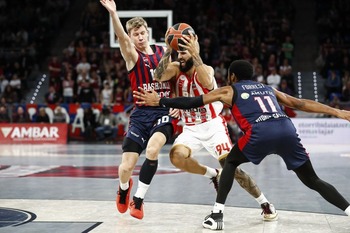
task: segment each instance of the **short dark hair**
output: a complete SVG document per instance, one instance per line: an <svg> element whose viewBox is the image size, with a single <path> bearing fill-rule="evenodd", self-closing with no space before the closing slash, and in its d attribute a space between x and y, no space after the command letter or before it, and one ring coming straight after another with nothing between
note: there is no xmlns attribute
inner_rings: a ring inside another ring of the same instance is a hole
<svg viewBox="0 0 350 233"><path fill-rule="evenodd" d="M236 60L231 63L229 69L229 75L234 74L237 78L237 80L252 80L253 78L253 73L254 73L252 64L245 60Z"/></svg>

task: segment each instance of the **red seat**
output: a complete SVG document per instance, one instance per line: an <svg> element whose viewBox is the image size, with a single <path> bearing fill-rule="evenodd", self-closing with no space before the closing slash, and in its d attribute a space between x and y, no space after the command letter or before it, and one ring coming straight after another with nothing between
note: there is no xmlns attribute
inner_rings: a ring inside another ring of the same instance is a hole
<svg viewBox="0 0 350 233"><path fill-rule="evenodd" d="M78 104L72 103L74 104L69 104L69 114L71 115L72 114L76 114L77 113L77 109L78 109L80 105Z"/></svg>

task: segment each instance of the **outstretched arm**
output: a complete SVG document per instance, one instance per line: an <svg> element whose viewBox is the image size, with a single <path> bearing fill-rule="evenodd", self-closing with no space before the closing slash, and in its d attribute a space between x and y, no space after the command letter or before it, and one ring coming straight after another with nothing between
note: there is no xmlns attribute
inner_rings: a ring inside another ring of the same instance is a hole
<svg viewBox="0 0 350 233"><path fill-rule="evenodd" d="M137 104L152 106L157 106L170 107L182 109L187 109L199 107L216 101L220 101L231 106L232 104L233 88L228 86L216 89L204 95L193 97L187 97L165 98L160 98L157 93L153 89L150 93L141 88L138 89L141 91L133 91L133 97L138 99Z"/></svg>
<svg viewBox="0 0 350 233"><path fill-rule="evenodd" d="M106 8L110 15L112 19L112 22L115 34L117 36L121 51L123 57L127 64L126 64L128 69L132 67L137 60L138 55L130 38L124 29L117 12L116 4L114 0L100 0L100 3Z"/></svg>
<svg viewBox="0 0 350 233"><path fill-rule="evenodd" d="M315 101L306 99L300 99L296 98L284 93L277 90L274 90L275 94L277 98L278 102L285 106L289 107L303 111L313 113L321 113L334 116L343 119L350 121L350 111L343 110L337 109Z"/></svg>

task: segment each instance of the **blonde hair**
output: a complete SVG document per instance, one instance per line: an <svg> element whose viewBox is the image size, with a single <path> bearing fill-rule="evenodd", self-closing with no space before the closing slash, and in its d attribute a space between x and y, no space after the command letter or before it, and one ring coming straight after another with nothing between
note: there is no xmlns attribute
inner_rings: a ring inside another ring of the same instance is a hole
<svg viewBox="0 0 350 233"><path fill-rule="evenodd" d="M133 18L132 18L126 22L126 28L128 33L130 33L131 30L135 28L137 28L137 29L143 26L146 28L147 31L148 26L146 21L141 17L135 17Z"/></svg>

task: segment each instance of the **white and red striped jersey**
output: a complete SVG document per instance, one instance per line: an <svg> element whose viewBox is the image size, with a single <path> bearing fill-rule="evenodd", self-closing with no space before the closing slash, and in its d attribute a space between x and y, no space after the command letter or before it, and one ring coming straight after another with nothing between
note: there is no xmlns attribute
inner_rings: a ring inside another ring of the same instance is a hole
<svg viewBox="0 0 350 233"><path fill-rule="evenodd" d="M201 107L183 110L180 110L180 115L183 122L187 125L191 125L203 123L215 118L220 114L223 108L223 104L218 101L213 103L205 105ZM175 87L177 96L191 97L198 96L208 93L210 90L206 89L199 83L196 70L191 77L186 74L182 72L176 77L176 85ZM217 88L217 84L215 79L213 76L214 88L215 89Z"/></svg>

